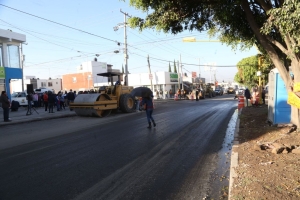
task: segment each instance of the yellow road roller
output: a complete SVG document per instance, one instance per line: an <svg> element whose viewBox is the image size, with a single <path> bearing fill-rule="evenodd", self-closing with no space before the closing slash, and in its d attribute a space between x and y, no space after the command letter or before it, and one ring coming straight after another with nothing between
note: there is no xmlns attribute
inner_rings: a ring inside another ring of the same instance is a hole
<svg viewBox="0 0 300 200"><path fill-rule="evenodd" d="M70 103L70 108L74 110L77 115L82 116L104 117L109 115L113 110L118 110L119 108L122 112L129 113L135 111L135 102L134 98L130 93L134 88L130 86L122 86L118 80L114 86L113 83L113 77L117 76L119 81L122 74L117 72L105 72L107 73L102 73L96 74L99 76L108 77L108 79L111 83L111 86L103 86L99 88L99 93L83 94L79 94L75 99L73 103Z"/></svg>

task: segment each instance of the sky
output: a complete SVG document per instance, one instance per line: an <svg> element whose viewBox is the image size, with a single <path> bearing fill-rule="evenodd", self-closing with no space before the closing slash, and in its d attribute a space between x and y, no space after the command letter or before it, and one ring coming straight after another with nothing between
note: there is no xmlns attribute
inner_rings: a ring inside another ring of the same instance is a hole
<svg viewBox="0 0 300 200"><path fill-rule="evenodd" d="M124 1L114 0L90 0L86 1L72 0L28 0L24 1L18 0L0 0L0 29L7 29L26 35L26 42L23 46L23 52L25 56L24 69L24 76L35 76L40 79L59 78L64 74L76 73L76 67L83 62L90 61L97 57L98 61L113 65L114 69L121 69L124 64L124 28L120 27L116 32L113 28L124 22L124 14L119 11L121 10L131 16L146 16L143 12L129 6L129 0ZM169 71L169 62L173 72L173 62L182 60L183 72L190 77L192 72L200 73L208 82L215 77L218 82L232 82L237 70L236 65L240 60L258 54L255 48L242 52L238 50L234 51L229 46L216 42L199 42L210 40L206 32L186 31L176 35L163 33L153 29L148 29L141 32L137 29L127 28L128 58L128 73L149 73L147 58L149 54L151 72L164 71ZM195 37L198 42L182 42L185 37ZM214 66L215 71L210 71L206 66ZM120 53L115 53L116 49Z"/></svg>

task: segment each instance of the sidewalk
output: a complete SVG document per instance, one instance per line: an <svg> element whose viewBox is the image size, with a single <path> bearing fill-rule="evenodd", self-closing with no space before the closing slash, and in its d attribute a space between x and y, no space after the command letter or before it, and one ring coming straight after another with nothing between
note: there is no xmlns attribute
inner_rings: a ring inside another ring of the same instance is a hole
<svg viewBox="0 0 300 200"><path fill-rule="evenodd" d="M255 107L246 107L241 110L237 123L237 127L231 157L230 175L229 200L246 199L300 199L300 181L299 177L300 171L300 134L294 131L293 127L286 125L271 126L267 121L268 117L268 107L265 105Z"/></svg>
<svg viewBox="0 0 300 200"><path fill-rule="evenodd" d="M10 111L9 114L9 118L13 121L9 122L4 122L3 119L3 111L4 110L0 109L0 127L2 126L16 124L28 122L44 120L58 118L65 117L76 116L75 112L70 110L67 106L65 110L58 111L57 112L55 107L54 109L54 113L50 113L47 111L42 107L35 108L35 109L36 110L32 109L32 114L30 115L26 115L27 111L27 107L19 107L18 111Z"/></svg>

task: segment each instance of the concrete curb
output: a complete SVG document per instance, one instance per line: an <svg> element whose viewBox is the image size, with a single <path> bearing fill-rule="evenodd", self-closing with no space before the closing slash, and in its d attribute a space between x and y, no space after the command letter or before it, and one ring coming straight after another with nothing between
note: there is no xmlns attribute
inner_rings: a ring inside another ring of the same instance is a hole
<svg viewBox="0 0 300 200"><path fill-rule="evenodd" d="M31 118L23 120L17 121L13 121L6 123L0 124L0 127L5 126L13 125L17 124L28 123L26 122L42 121L52 119L63 118L77 116L76 113L70 113L72 114L67 114L56 116L50 116L38 118Z"/></svg>
<svg viewBox="0 0 300 200"><path fill-rule="evenodd" d="M236 126L234 135L233 148L232 146L231 157L230 171L229 188L229 193L228 198L229 200L232 199L231 194L233 187L233 183L234 179L237 175L235 171L235 169L238 165L238 153L233 151L237 148L238 148L239 143L238 138L239 129L240 123L240 119L238 118L236 122ZM239 117L241 114L242 108L241 110L240 108L238 115Z"/></svg>

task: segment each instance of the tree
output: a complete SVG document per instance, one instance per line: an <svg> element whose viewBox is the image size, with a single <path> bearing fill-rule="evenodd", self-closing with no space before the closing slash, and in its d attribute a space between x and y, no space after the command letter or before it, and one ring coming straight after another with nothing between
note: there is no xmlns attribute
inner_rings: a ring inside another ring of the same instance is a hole
<svg viewBox="0 0 300 200"><path fill-rule="evenodd" d="M174 73L177 73L177 70L175 60L174 61Z"/></svg>
<svg viewBox="0 0 300 200"><path fill-rule="evenodd" d="M171 66L169 61L169 72L171 72Z"/></svg>
<svg viewBox="0 0 300 200"><path fill-rule="evenodd" d="M222 42L236 48L238 42L242 42L241 49L256 45L262 53L268 55L271 61L278 70L288 90L290 90L290 86L292 82L288 69L290 63L294 76L295 82L300 82L300 56L299 52L300 46L300 22L299 18L300 10L300 2L297 0L233 0L204 0L200 1L190 0L162 0L158 1L146 0L130 0L130 5L147 13L144 19L136 17L130 19L130 25L134 27L139 27L141 31L146 28L155 28L162 31L176 34L185 30L209 31L211 35L217 34ZM296 114L298 108L292 106L292 113L291 122L300 127L299 115Z"/></svg>
<svg viewBox="0 0 300 200"><path fill-rule="evenodd" d="M265 83L269 82L268 81L268 74L270 70L272 65L266 60L263 65L262 69L259 69L258 63L258 59L261 55L259 53L258 55L245 58L238 62L237 65L238 72L236 74L234 78L235 82L237 82L246 86L251 87L257 85L259 81L259 77L257 75L257 71L261 71L262 75L261 76L262 81Z"/></svg>

